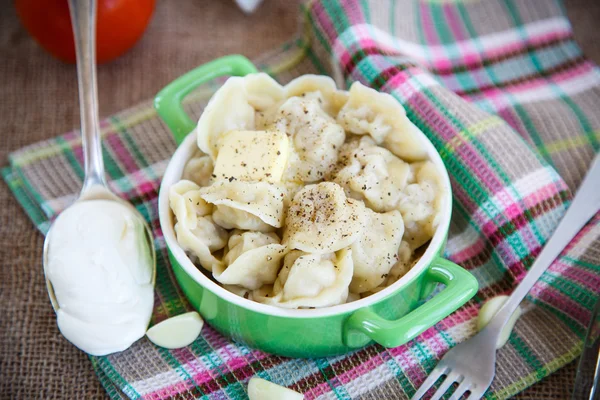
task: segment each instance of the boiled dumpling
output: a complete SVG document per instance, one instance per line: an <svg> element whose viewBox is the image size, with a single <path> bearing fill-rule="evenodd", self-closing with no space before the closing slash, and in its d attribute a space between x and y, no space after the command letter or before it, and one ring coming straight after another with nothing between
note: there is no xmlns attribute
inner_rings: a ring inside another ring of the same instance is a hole
<svg viewBox="0 0 600 400"><path fill-rule="evenodd" d="M216 206L212 216L214 221L220 226L226 229L238 229L263 232L272 232L276 230L276 228L266 223L257 216L246 211L220 204Z"/></svg>
<svg viewBox="0 0 600 400"><path fill-rule="evenodd" d="M354 275L349 289L355 293L360 293L374 289L386 279L390 270L398 260L398 252L404 231L404 226L401 214L396 210L385 213L378 213L366 208L366 226L359 238L351 246L354 269Z"/></svg>
<svg viewBox="0 0 600 400"><path fill-rule="evenodd" d="M209 214L212 209L211 205L205 202L200 196L199 187L192 182L183 180L170 187L169 200L171 208L177 221L174 227L177 239L183 250L195 256L204 268L211 270L216 266L220 265L221 261L214 257L211 253L225 247L228 237L227 231L215 223Z"/></svg>
<svg viewBox="0 0 600 400"><path fill-rule="evenodd" d="M251 295L252 291L248 289L238 285L232 285L222 284L221 286L226 290L236 295L237 296L242 297L248 299L252 299Z"/></svg>
<svg viewBox="0 0 600 400"><path fill-rule="evenodd" d="M406 116L406 112L400 103L389 94L376 91L363 85L359 82L354 82L350 88L348 101L340 111L337 117L337 121L346 131L361 135L366 134L370 135L377 144L382 144L390 150L397 156L408 161L419 161L427 158L427 152L419 136L418 131Z"/></svg>
<svg viewBox="0 0 600 400"><path fill-rule="evenodd" d="M349 293L348 289L353 273L352 252L348 249L344 249L336 253L318 254L305 253L300 251L292 251L286 255L283 266L273 287L264 287L252 293L253 300L285 308L307 308L332 306L346 302Z"/></svg>
<svg viewBox="0 0 600 400"><path fill-rule="evenodd" d="M371 291L361 293L361 296L384 289L396 282L411 270L411 268L419 261L420 256L415 258L408 242L403 240L398 251L398 260L391 268L384 282L379 286Z"/></svg>
<svg viewBox="0 0 600 400"><path fill-rule="evenodd" d="M322 109L335 118L339 111L347 101L349 96L347 92L338 90L333 79L328 76L307 74L294 79L287 84L284 88L286 98L295 97L303 97L307 99L315 99L319 102Z"/></svg>
<svg viewBox="0 0 600 400"><path fill-rule="evenodd" d="M369 137L363 137L359 140L354 140L343 145L340 151L338 165L333 174L333 180L347 190L350 197L364 200L369 207L378 212L385 212L395 209L402 194L401 192L412 178L412 171L409 164L403 161L384 148L380 147Z"/></svg>
<svg viewBox="0 0 600 400"><path fill-rule="evenodd" d="M346 102L349 96L346 91L337 90L336 85L332 78L327 76L307 74L294 79L284 86L284 99L296 97L306 100L315 100L324 111L332 117L335 118L341 108ZM255 123L256 129L264 129L275 121L279 108L285 100L278 103L274 106L268 109L260 111L255 114Z"/></svg>
<svg viewBox="0 0 600 400"><path fill-rule="evenodd" d="M207 155L199 151L197 151L195 155L188 161L184 168L183 172L182 179L191 181L201 186L209 186L214 167L212 159Z"/></svg>
<svg viewBox="0 0 600 400"><path fill-rule="evenodd" d="M200 187L194 182L187 180L181 180L170 187L169 192L169 203L172 210L178 221L183 223L189 227L194 227L197 218L210 214L214 207L201 198Z"/></svg>
<svg viewBox="0 0 600 400"><path fill-rule="evenodd" d="M415 173L415 183L411 183L404 188L402 196L398 203L398 209L402 214L405 227L405 233L404 238L409 244L411 249L414 250L424 244L432 238L439 223L440 216L440 212L444 199L438 172L434 164L430 160L413 166Z"/></svg>
<svg viewBox="0 0 600 400"><path fill-rule="evenodd" d="M210 155L214 161L218 152L218 140L220 135L234 129L243 130L254 129L254 114L255 110L249 105L246 96L244 78L232 77L225 82L225 83L211 98L200 118L196 130L198 146L202 151Z"/></svg>
<svg viewBox="0 0 600 400"><path fill-rule="evenodd" d="M286 132L291 138L289 155L287 168L284 174L284 181L313 182L321 180L335 167L339 147L345 142L345 132L320 106L317 99L306 99L299 97L291 97L283 103L276 114L275 119L268 129Z"/></svg>
<svg viewBox="0 0 600 400"><path fill-rule="evenodd" d="M191 229L180 222L176 223L174 228L178 242L185 251L196 257L201 265L206 269L211 271L221 265L221 261L212 255L211 253L224 247L228 236L227 231L214 223L211 216L199 217L195 227Z"/></svg>
<svg viewBox="0 0 600 400"><path fill-rule="evenodd" d="M249 230L270 231L282 226L284 217L284 205L286 190L266 182L249 182L234 181L230 182L218 182L209 187L201 188L201 197L207 202L215 205L216 207L213 217L218 224L227 229L235 228Z"/></svg>
<svg viewBox="0 0 600 400"><path fill-rule="evenodd" d="M245 94L248 104L252 106L254 110L259 111L265 110L271 108L276 104L284 100L285 94L282 86L268 74L260 72L262 73L249 74L243 77L245 85Z"/></svg>
<svg viewBox="0 0 600 400"><path fill-rule="evenodd" d="M297 193L304 188L304 185L301 183L290 181L286 182L281 182L280 185L281 188L286 191L284 207L287 210L291 204L292 201L296 194Z"/></svg>
<svg viewBox="0 0 600 400"><path fill-rule="evenodd" d="M297 249L307 252L322 254L334 252L350 245L360 236L364 226L365 207L361 201L346 198L343 190L338 184L330 182L323 182L316 185L307 185L295 195L288 210L284 235L284 241L293 249Z"/></svg>
<svg viewBox="0 0 600 400"><path fill-rule="evenodd" d="M354 293L349 291L348 296L346 300L346 303L350 303L351 302L360 300L361 298L360 294Z"/></svg>
<svg viewBox="0 0 600 400"><path fill-rule="evenodd" d="M403 240L400 245L398 252L398 258L397 262L393 265L389 272L384 285L386 287L392 284L406 274L410 269L413 263L412 256L413 253L409 246L408 242Z"/></svg>
<svg viewBox="0 0 600 400"><path fill-rule="evenodd" d="M249 74L244 77L231 77L226 82L212 97L200 118L196 130L198 145L200 149L214 160L218 152L220 135L232 130L253 130L255 126L255 112L271 108L283 99L284 94L282 86L265 73Z"/></svg>
<svg viewBox="0 0 600 400"><path fill-rule="evenodd" d="M215 279L224 284L240 286L249 289L257 289L265 284L271 284L275 281L283 258L287 252L286 246L280 244L279 238L275 233L245 232L238 231L233 233L229 240L228 247L223 255L223 267L213 269L213 275Z"/></svg>

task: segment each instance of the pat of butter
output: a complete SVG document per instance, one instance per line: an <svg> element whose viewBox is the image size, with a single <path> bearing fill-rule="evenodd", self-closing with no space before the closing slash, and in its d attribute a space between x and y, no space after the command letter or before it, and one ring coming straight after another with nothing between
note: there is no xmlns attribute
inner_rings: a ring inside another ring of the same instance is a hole
<svg viewBox="0 0 600 400"><path fill-rule="evenodd" d="M301 400L305 397L297 392L287 388L262 379L255 376L250 379L248 385L248 395L250 400Z"/></svg>
<svg viewBox="0 0 600 400"><path fill-rule="evenodd" d="M286 134L278 131L230 131L220 139L220 148L216 159L213 173L215 181L231 180L250 181L263 181L275 183L281 180L287 162L289 147L289 141Z"/></svg>

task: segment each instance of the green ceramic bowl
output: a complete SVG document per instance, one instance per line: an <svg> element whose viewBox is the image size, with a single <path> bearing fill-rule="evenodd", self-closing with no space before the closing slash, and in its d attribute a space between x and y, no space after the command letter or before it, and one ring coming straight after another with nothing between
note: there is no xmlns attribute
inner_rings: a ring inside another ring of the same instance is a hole
<svg viewBox="0 0 600 400"><path fill-rule="evenodd" d="M204 65L175 80L159 93L154 102L159 114L171 130L179 145L166 170L161 186L159 198L160 223L175 276L190 302L211 326L235 340L270 353L293 357L319 357L340 354L376 342L387 347L399 346L412 339L460 307L476 293L478 285L473 276L462 268L442 257L451 215L451 191L447 172L439 155L431 143L422 135L430 157L441 172L445 201L441 222L430 244L419 262L404 276L394 284L366 298L346 304L319 309L288 310L254 302L235 295L219 286L191 262L177 242L174 231L174 218L169 208L168 189L181 178L184 166L196 149L195 134L190 134L197 124L184 113L181 104L183 98L200 84L219 76L241 76L256 72L256 68L242 56L228 56ZM426 302L422 302L438 284L444 284L444 288Z"/></svg>

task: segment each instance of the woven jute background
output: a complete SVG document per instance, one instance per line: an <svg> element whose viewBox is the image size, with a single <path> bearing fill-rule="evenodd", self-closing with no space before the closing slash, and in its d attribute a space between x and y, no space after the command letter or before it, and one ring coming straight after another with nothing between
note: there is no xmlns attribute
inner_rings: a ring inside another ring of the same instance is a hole
<svg viewBox="0 0 600 400"><path fill-rule="evenodd" d="M115 61L98 68L100 115L106 116L151 97L167 83L197 65L226 54L241 53L251 58L282 44L298 30L298 0L266 0L255 15L246 16L229 0L160 0L157 5L156 13L142 41L126 55ZM86 356L68 343L59 334L44 286L41 262L42 237L34 228L4 185L0 185L0 299L3 311L0 321L0 398L102 398L106 396ZM8 153L21 147L72 129L79 124L75 67L57 61L42 51L21 27L16 17L12 0L0 0L0 159L5 160ZM568 0L566 7L577 37L587 56L599 63L600 53L596 25L600 15L600 3L594 0ZM564 399L570 396L576 365L571 364L518 396L522 399Z"/></svg>

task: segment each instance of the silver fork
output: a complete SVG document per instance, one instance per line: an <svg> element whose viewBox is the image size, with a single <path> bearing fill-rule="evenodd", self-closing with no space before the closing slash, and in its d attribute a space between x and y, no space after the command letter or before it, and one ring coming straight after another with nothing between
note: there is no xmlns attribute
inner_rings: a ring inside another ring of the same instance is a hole
<svg viewBox="0 0 600 400"><path fill-rule="evenodd" d="M421 399L440 377L447 375L438 389L430 399L437 400L455 383L459 383L450 400L458 400L467 392L471 392L467 399L472 400L480 399L484 394L491 384L495 375L496 346L501 330L526 295L543 273L585 224L600 208L600 153L595 158L571 205L555 231L537 258L525 277L483 330L468 340L456 346L445 355L412 398L412 400Z"/></svg>

